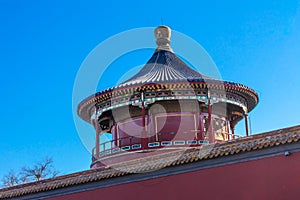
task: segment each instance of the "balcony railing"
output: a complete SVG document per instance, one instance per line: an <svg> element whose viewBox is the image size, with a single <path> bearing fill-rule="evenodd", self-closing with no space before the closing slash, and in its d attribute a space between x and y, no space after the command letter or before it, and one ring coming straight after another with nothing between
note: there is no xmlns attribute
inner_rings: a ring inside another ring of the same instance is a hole
<svg viewBox="0 0 300 200"><path fill-rule="evenodd" d="M175 140L153 141L148 141L144 144L147 146L143 146L143 138L138 138L131 136L127 137L112 140L104 142L99 144L99 148L94 147L92 150L93 160L97 160L97 159L127 152L136 151L147 149L166 148L182 147L193 146L200 146L210 144L211 142L208 137L204 137L204 139L202 140L196 140L198 139L190 140ZM242 137L241 135L226 133L221 133L226 137L223 141L227 141L235 139ZM100 152L95 152L98 150ZM145 139L148 140L148 138Z"/></svg>

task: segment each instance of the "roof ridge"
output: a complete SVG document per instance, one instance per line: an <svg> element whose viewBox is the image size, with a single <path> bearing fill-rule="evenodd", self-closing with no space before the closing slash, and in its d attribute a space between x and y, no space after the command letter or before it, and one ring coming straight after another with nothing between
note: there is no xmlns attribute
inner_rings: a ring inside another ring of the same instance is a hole
<svg viewBox="0 0 300 200"><path fill-rule="evenodd" d="M201 160L217 158L217 157L235 154L242 152L256 150L289 143L298 142L300 139L300 125L292 127L289 127L255 135L241 139L237 139L233 141L214 144L214 147L205 155L201 157L201 150L209 149L210 146L205 146L185 149L167 153L149 158L143 158L114 165L98 168L61 176L54 178L28 183L7 188L0 189L0 198L9 198L37 192L51 190L84 183L98 181L104 179L136 173L145 172L175 165L193 162ZM174 159L175 156L178 159ZM148 161L146 162L140 162L142 161Z"/></svg>

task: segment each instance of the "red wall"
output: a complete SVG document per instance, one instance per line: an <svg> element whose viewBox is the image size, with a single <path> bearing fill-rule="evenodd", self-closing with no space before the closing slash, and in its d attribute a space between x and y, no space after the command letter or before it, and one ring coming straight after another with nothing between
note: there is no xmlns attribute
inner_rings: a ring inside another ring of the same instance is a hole
<svg viewBox="0 0 300 200"><path fill-rule="evenodd" d="M246 162L207 169L181 174L130 183L108 187L85 192L72 194L59 197L51 198L51 200L60 200L65 199L80 200L84 199L91 200L97 199L116 200L139 199L143 200L170 199L185 199L189 200L196 199L235 199L239 200L250 199L262 200L263 199L300 199L300 153L294 153L289 156L284 155Z"/></svg>

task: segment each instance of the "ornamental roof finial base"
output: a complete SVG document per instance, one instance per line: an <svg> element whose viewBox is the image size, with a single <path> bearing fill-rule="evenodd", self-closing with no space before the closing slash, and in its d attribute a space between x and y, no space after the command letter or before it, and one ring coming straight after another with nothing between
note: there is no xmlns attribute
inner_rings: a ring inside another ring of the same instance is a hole
<svg viewBox="0 0 300 200"><path fill-rule="evenodd" d="M173 51L170 46L171 29L167 26L158 26L154 31L155 36L156 38L156 42L157 46L156 51L161 50L165 50L173 52Z"/></svg>

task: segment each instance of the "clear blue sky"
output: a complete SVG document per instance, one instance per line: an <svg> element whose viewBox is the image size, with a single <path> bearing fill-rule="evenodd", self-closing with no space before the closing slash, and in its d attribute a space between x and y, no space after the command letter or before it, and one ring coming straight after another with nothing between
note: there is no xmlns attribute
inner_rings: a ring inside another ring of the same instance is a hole
<svg viewBox="0 0 300 200"><path fill-rule="evenodd" d="M115 34L129 29L143 27L153 27L161 25L161 17L166 25L193 38L203 46L213 59L225 80L242 83L256 90L261 98L258 106L250 113L252 134L299 124L300 74L300 4L298 0L289 0L213 1L97 1L68 1L64 0L32 1L0 0L0 85L1 89L0 150L0 177L11 169L17 170L23 166L39 160L48 155L53 157L55 166L64 174L88 169L92 157L80 141L72 116L72 92L76 74L86 56L102 41ZM126 56L121 59L125 64L119 67L144 62L150 57L153 51L147 51L134 61L130 55L126 62ZM107 76L116 76L112 70ZM243 123L237 129L243 132ZM105 85L109 83L99 83Z"/></svg>

